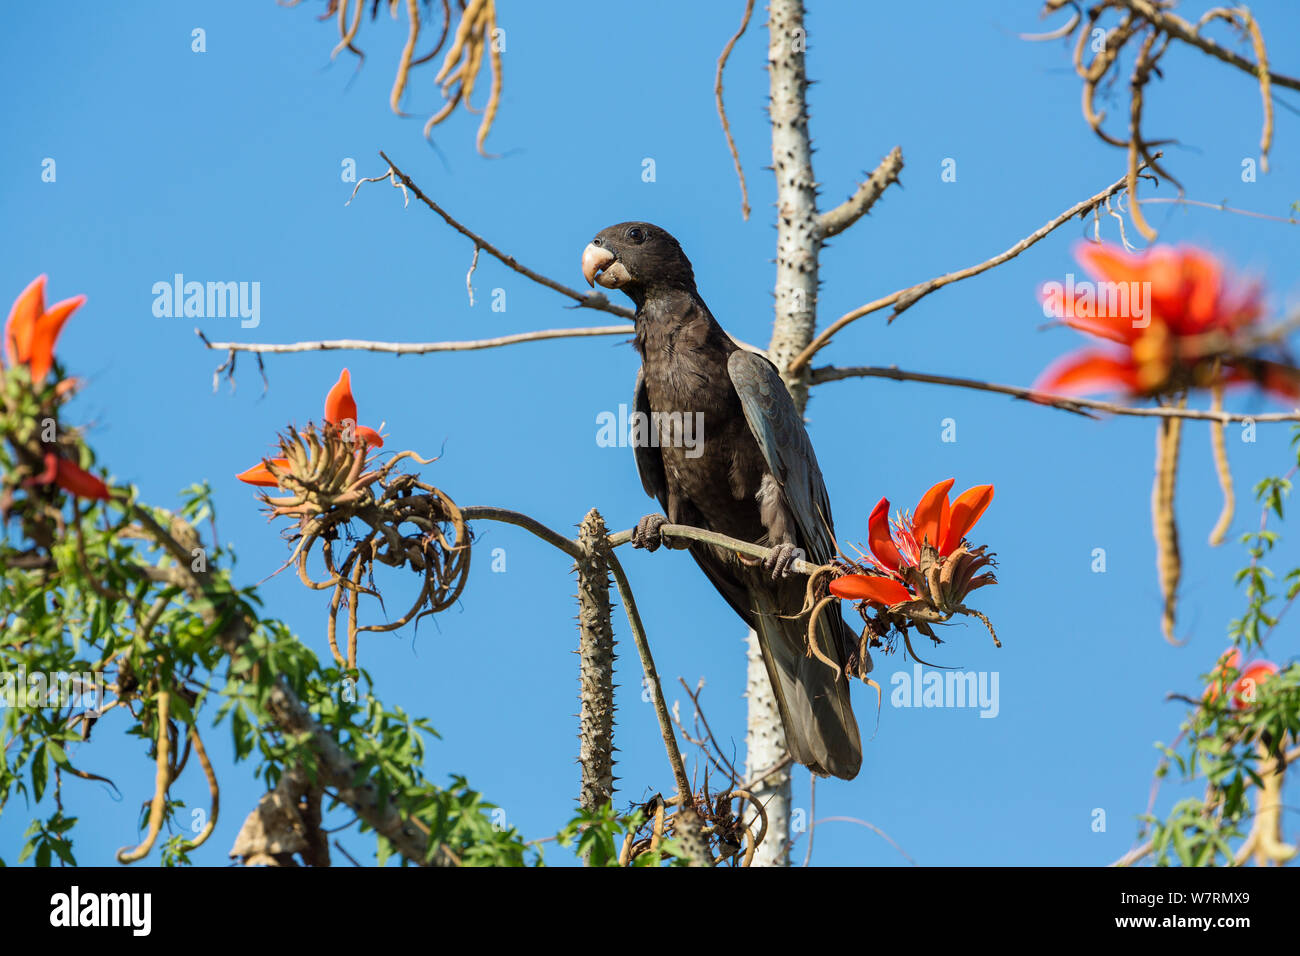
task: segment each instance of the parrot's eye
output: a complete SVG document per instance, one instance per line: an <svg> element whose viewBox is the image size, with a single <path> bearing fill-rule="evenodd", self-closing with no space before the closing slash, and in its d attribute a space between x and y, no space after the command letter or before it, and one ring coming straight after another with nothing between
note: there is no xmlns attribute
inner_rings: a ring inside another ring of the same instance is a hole
<svg viewBox="0 0 1300 956"><path fill-rule="evenodd" d="M640 227L632 227L626 232L626 237L633 242L640 243L644 241L646 237L645 233Z"/></svg>

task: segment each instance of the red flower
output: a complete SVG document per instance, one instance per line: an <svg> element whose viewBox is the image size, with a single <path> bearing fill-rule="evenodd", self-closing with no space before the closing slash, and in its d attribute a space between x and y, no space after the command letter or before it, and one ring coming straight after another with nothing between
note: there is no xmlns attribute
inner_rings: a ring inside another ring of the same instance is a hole
<svg viewBox="0 0 1300 956"><path fill-rule="evenodd" d="M82 295L59 302L49 309L45 309L44 292L47 276L41 274L24 290L13 304L5 326L5 355L9 366L28 365L33 385L42 384L52 366L55 345L63 326L72 313L86 301L86 296Z"/></svg>
<svg viewBox="0 0 1300 956"><path fill-rule="evenodd" d="M1220 357L1230 343L1264 316L1260 285L1229 282L1220 261L1198 248L1160 246L1135 254L1111 245L1083 242L1076 248L1076 257L1096 283L1081 283L1077 289L1055 283L1042 287L1045 311L1085 334L1120 344L1124 348L1106 351L1085 349L1063 357L1045 371L1034 387L1051 393L1121 390L1131 397L1148 397L1180 387L1252 382L1284 398L1300 397L1300 385L1293 370L1272 361Z"/></svg>
<svg viewBox="0 0 1300 956"><path fill-rule="evenodd" d="M72 313L86 301L86 296L81 295L61 301L47 310L44 295L47 276L43 274L30 283L14 302L4 327L4 354L8 366L27 365L33 386L42 385L53 364L55 346L61 330ZM104 482L75 463L58 455L55 449L49 448L43 452L43 469L41 473L26 480L24 486L52 484L78 497L106 500L110 497L109 488ZM56 386L60 398L73 390L76 382L68 380Z"/></svg>
<svg viewBox="0 0 1300 956"><path fill-rule="evenodd" d="M1279 667L1271 661L1259 660L1245 666L1232 688L1231 705L1236 710L1245 709L1253 705L1257 698L1257 687L1267 679L1278 673Z"/></svg>
<svg viewBox="0 0 1300 956"><path fill-rule="evenodd" d="M324 419L329 423L343 429L344 437L359 444L362 448L383 446L383 439L378 432L371 428L357 424L357 405L351 391L349 370L344 368L337 381L327 394L324 409ZM280 482L268 467L268 463L282 470L286 470L291 466L287 458L272 458L252 467L236 476L240 480L250 484L268 487L278 487Z"/></svg>
<svg viewBox="0 0 1300 956"><path fill-rule="evenodd" d="M258 486L273 487L278 487L281 481L268 469L268 464L274 465L283 471L289 468L290 464L287 458L273 458L254 466L237 475L238 480Z"/></svg>
<svg viewBox="0 0 1300 956"><path fill-rule="evenodd" d="M330 390L325 400L324 416L326 421L345 428L351 427L354 440L376 447L383 447L383 439L376 430L357 424L357 405L351 391L349 370L344 367L336 384Z"/></svg>
<svg viewBox="0 0 1300 956"><path fill-rule="evenodd" d="M1229 706L1236 711L1246 709L1256 701L1258 685L1279 672L1279 667L1271 661L1259 660L1245 665L1241 665L1241 653L1235 648L1231 648L1221 655L1212 674L1212 681L1203 694L1203 700L1211 704L1226 690L1229 696ZM1229 675L1237 671L1237 678L1229 683Z"/></svg>
<svg viewBox="0 0 1300 956"><path fill-rule="evenodd" d="M965 537L975 525L993 498L993 485L976 486L965 492L950 504L948 494L954 483L952 478L931 486L918 504L910 520L901 515L895 518L892 529L888 518L889 500L882 497L871 513L868 524L868 543L874 565L886 576L854 574L837 577L829 585L830 592L840 598L869 601L888 607L919 599L922 589L918 585L931 565L940 565L953 557L963 573L946 575L951 591L945 598L931 593L928 598L957 604L967 592L992 580L991 575L972 578L973 572L989 562L981 555L974 561L964 561L975 554L962 548Z"/></svg>
<svg viewBox="0 0 1300 956"><path fill-rule="evenodd" d="M1212 681L1203 694L1203 700L1211 703L1215 701L1221 693L1228 689L1228 672L1240 670L1240 651L1234 647L1226 651L1220 656L1212 673Z"/></svg>

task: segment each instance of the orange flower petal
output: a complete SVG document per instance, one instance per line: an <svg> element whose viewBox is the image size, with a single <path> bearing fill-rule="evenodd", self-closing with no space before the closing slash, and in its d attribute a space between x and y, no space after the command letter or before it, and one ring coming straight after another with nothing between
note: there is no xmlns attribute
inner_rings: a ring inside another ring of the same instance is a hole
<svg viewBox="0 0 1300 956"><path fill-rule="evenodd" d="M1236 671L1240 669L1240 651L1234 647L1226 651L1220 656L1212 673L1214 679L1203 694L1203 700L1210 702L1215 701L1221 692L1226 689L1224 680L1222 675L1229 670Z"/></svg>
<svg viewBox="0 0 1300 956"><path fill-rule="evenodd" d="M67 459L58 458L55 483L64 490L79 497L106 500L111 496L108 486L100 479Z"/></svg>
<svg viewBox="0 0 1300 956"><path fill-rule="evenodd" d="M1137 382L1137 371L1131 359L1091 350L1084 350L1062 358L1048 368L1034 385L1035 390L1059 393L1071 393L1122 389L1134 393L1140 392Z"/></svg>
<svg viewBox="0 0 1300 956"><path fill-rule="evenodd" d="M31 337L28 360L30 364L31 377L34 384L39 384L43 382L53 364L54 349L59 335L63 326L72 313L86 301L86 295L79 295L56 304L37 318Z"/></svg>
<svg viewBox="0 0 1300 956"><path fill-rule="evenodd" d="M1261 660L1247 665L1242 671L1240 676L1233 686L1231 704L1236 709L1244 709L1255 703L1258 686L1272 676L1278 673L1279 669L1277 665L1269 661Z"/></svg>
<svg viewBox="0 0 1300 956"><path fill-rule="evenodd" d="M1143 255L1130 253L1121 247L1106 243L1089 242L1085 240L1077 244L1074 250L1075 258L1085 269L1093 279L1116 282L1138 282L1147 280L1147 263Z"/></svg>
<svg viewBox="0 0 1300 956"><path fill-rule="evenodd" d="M354 427L354 439L369 446L378 448L383 447L384 441L378 432L368 427L359 425Z"/></svg>
<svg viewBox="0 0 1300 956"><path fill-rule="evenodd" d="M902 563L902 558L892 538L888 520L889 501L882 497L871 513L868 523L868 542L870 550L881 564L891 570L897 571Z"/></svg>
<svg viewBox="0 0 1300 956"><path fill-rule="evenodd" d="M869 600L887 607L913 600L913 595L901 583L885 577L855 574L842 576L831 581L829 587L830 592L837 597L852 600Z"/></svg>
<svg viewBox="0 0 1300 956"><path fill-rule="evenodd" d="M993 485L982 485L966 490L952 505L948 528L939 552L943 555L951 554L977 522L993 498L994 490Z"/></svg>
<svg viewBox="0 0 1300 956"><path fill-rule="evenodd" d="M949 519L949 507L948 494L956 479L949 479L934 485L927 491L918 504L913 516L912 525L912 532L919 549L926 539L937 549L944 539Z"/></svg>
<svg viewBox="0 0 1300 956"><path fill-rule="evenodd" d="M44 311L44 288L48 277L42 274L29 284L14 302L5 326L5 354L10 367L27 361L30 353L31 337L38 318Z"/></svg>
<svg viewBox="0 0 1300 956"><path fill-rule="evenodd" d="M1103 315L1084 315L1084 307L1078 304L1068 307L1070 314L1060 319L1064 324L1079 331L1125 345L1129 344L1137 338L1141 329L1134 326L1134 317L1129 314Z"/></svg>
<svg viewBox="0 0 1300 956"><path fill-rule="evenodd" d="M241 481L258 486L271 487L279 487L280 481L269 469L266 462L262 462L235 476ZM269 458L270 463L281 469L287 470L290 466L287 458Z"/></svg>
<svg viewBox="0 0 1300 956"><path fill-rule="evenodd" d="M357 419L357 406L351 391L349 370L344 367L337 382L330 390L325 401L324 414L326 421L336 424L341 424L346 420L351 420L355 426Z"/></svg>

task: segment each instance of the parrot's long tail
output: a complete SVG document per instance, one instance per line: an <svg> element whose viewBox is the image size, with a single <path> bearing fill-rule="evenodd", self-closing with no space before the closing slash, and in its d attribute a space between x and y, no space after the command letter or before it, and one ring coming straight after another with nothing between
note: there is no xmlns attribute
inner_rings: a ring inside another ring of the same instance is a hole
<svg viewBox="0 0 1300 956"><path fill-rule="evenodd" d="M783 617L771 586L759 577L749 579L749 594L755 610L754 625L785 728L788 750L794 759L819 775L853 779L861 769L862 749L858 725L851 707L849 681L843 667L843 636L838 630L847 628L836 608L822 613L818 623L818 641L821 652L841 665L840 675L825 662L807 654L807 616Z"/></svg>

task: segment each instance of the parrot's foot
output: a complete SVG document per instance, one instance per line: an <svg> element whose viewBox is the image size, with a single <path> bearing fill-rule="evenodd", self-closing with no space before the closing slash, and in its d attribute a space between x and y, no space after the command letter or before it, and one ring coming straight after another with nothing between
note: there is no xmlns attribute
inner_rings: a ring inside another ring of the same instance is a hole
<svg viewBox="0 0 1300 956"><path fill-rule="evenodd" d="M783 543L773 547L768 557L763 560L763 567L770 573L773 580L788 576L791 566L796 559L802 558L802 550L789 543Z"/></svg>
<svg viewBox="0 0 1300 956"><path fill-rule="evenodd" d="M664 543L660 533L661 527L668 522L664 515L655 513L644 516L637 524L632 536L631 542L635 548L643 548L651 552L655 551Z"/></svg>

